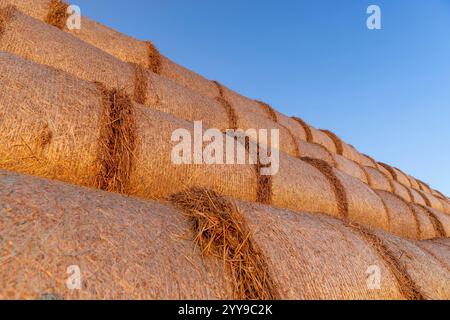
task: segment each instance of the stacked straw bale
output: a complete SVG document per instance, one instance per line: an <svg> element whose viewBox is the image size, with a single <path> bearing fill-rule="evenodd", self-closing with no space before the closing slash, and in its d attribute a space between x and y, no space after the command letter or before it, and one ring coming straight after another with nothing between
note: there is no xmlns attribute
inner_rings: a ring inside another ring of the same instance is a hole
<svg viewBox="0 0 450 320"><path fill-rule="evenodd" d="M7 254L0 265L0 281L5 284L0 289L0 299L37 299L50 296L67 299L215 299L244 299L269 297L276 299L450 299L449 268L450 250L446 240L411 242L379 231L375 232L322 215L292 212L262 205L230 200L207 190L190 191L172 198L172 204L145 201L4 171L0 171L0 235L3 240L1 250ZM79 266L82 279L82 290L70 290L66 287L68 266ZM206 223L205 217L236 228L223 235L219 229L209 232L198 230L198 223ZM367 273L374 265L381 273L381 289L369 289ZM214 253L223 248L233 253L237 246L241 248L238 258L246 264L236 264ZM203 241L212 240L210 249L201 252ZM228 212L227 220L223 220L224 211Z"/></svg>
<svg viewBox="0 0 450 320"><path fill-rule="evenodd" d="M170 144L172 132L181 128L193 133L193 124L164 113L132 103L120 91L108 90L101 85L80 80L63 72L30 62L3 52L0 57L2 93L0 91L1 131L0 164L1 168L58 180L151 199L165 198L172 193L196 186L201 186L246 201L261 201L259 195L261 191L266 193L265 203L292 210L325 213L336 217L347 218L361 224L390 231L387 213L380 198L367 185L331 166L327 162L309 158L305 161L280 153L280 172L266 181L260 179L254 165L208 165L204 164L178 165L173 164L171 157L174 144ZM124 125L118 128L118 137L110 136L109 119L112 108L128 110L117 113ZM394 233L401 236L409 236L409 231L401 228ZM111 139L117 147L111 150ZM111 105L111 97L118 102Z"/></svg>

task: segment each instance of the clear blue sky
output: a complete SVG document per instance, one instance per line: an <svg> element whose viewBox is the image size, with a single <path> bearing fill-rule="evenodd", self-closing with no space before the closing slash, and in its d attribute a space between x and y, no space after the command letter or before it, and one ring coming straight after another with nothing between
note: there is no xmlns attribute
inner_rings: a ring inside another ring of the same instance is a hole
<svg viewBox="0 0 450 320"><path fill-rule="evenodd" d="M316 127L330 129L363 152L379 160L397 166L450 196L450 0L271 0L135 0L121 1L99 0L72 0L80 6L83 14L132 36L153 41L164 55L210 79L216 79L247 96L264 100L287 115L298 115ZM366 28L366 9L371 4L380 5L382 12L382 31L371 31Z"/></svg>

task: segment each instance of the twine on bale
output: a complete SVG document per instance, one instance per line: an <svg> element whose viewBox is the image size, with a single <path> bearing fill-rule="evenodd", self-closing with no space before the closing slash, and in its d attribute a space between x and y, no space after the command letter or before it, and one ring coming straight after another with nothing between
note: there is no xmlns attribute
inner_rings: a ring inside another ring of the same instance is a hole
<svg viewBox="0 0 450 320"><path fill-rule="evenodd" d="M257 162L255 166L255 171L257 178L256 201L263 204L271 204L272 200L272 176L266 175L262 175L261 170L266 167L261 163L259 155L260 153L260 147L258 144L257 149ZM232 105L228 101L225 97L223 86L217 81L211 81L217 86L219 93L219 97L215 97L217 101L222 104L226 112L228 117L229 129L238 130L238 118L236 113ZM248 137L246 137L245 142L245 148L248 154L250 150L250 142Z"/></svg>
<svg viewBox="0 0 450 320"><path fill-rule="evenodd" d="M257 100L255 100L261 107L266 113L268 115L270 119L277 123L278 123L278 117L274 109L268 104L264 102Z"/></svg>
<svg viewBox="0 0 450 320"><path fill-rule="evenodd" d="M431 203L429 199L424 193L423 191L417 190L417 191L423 199L426 205L426 206L431 207L432 207Z"/></svg>
<svg viewBox="0 0 450 320"><path fill-rule="evenodd" d="M103 110L98 148L97 163L98 166L95 181L95 187L105 191L122 193L126 193L128 188L129 178L133 164L135 147L136 147L136 127L133 103L123 90L117 89L107 90L103 84L96 83L102 95L102 102Z"/></svg>
<svg viewBox="0 0 450 320"><path fill-rule="evenodd" d="M412 204L408 202L404 199L398 195L392 192L391 195L393 196L406 205L410 210L412 212L416 227L416 232L418 240L419 239L421 234L421 228L420 223L417 212Z"/></svg>
<svg viewBox="0 0 450 320"><path fill-rule="evenodd" d="M339 155L343 155L344 150L343 147L343 143L341 139L334 133L328 130L325 130L321 129L320 131L324 133L332 139L336 147L337 152Z"/></svg>
<svg viewBox="0 0 450 320"><path fill-rule="evenodd" d="M212 256L222 260L226 270L232 282L235 298L241 300L272 300L280 298L275 284L270 275L268 266L262 253L251 238L251 234L241 214L235 204L212 191L202 188L195 188L188 191L171 196L170 200L176 207L180 208L191 223L195 242L204 256Z"/></svg>
<svg viewBox="0 0 450 320"><path fill-rule="evenodd" d="M62 30L66 27L66 23L69 16L67 12L69 5L64 2L65 1L57 0L51 0L49 5L49 9L46 19L45 17L45 22Z"/></svg>
<svg viewBox="0 0 450 320"><path fill-rule="evenodd" d="M333 168L325 161L308 157L302 157L301 160L302 160L318 169L328 180L335 194L339 213L343 219L347 219L349 212L349 207L347 195L344 187L333 171Z"/></svg>
<svg viewBox="0 0 450 320"><path fill-rule="evenodd" d="M438 235L439 237L444 238L446 237L446 233L442 223L436 216L427 206L422 206L424 205L416 204L419 206L426 212L432 224L435 231Z"/></svg>
<svg viewBox="0 0 450 320"><path fill-rule="evenodd" d="M380 165L386 169L392 176L394 180L398 181L397 173L395 171L390 165L380 162L379 161L379 165Z"/></svg>
<svg viewBox="0 0 450 320"><path fill-rule="evenodd" d="M159 51L154 45L151 41L145 41L146 45L148 49L148 69L157 74L160 74L162 65L162 59L161 55Z"/></svg>
<svg viewBox="0 0 450 320"><path fill-rule="evenodd" d="M347 225L359 234L377 253L386 264L395 278L398 284L398 288L406 300L424 300L425 298L407 271L406 267L402 265L393 252L388 247L381 238L377 236L368 229L359 225L351 223L347 223Z"/></svg>
<svg viewBox="0 0 450 320"><path fill-rule="evenodd" d="M219 92L219 96L215 98L224 108L228 117L228 121L229 129L236 130L238 129L238 118L236 113L233 107L228 101L225 97L223 88L221 84L217 81L212 81L217 87Z"/></svg>
<svg viewBox="0 0 450 320"><path fill-rule="evenodd" d="M303 128L306 134L307 143L308 142L313 143L313 136L310 127L301 119L297 117L292 117L292 119L293 119L299 123Z"/></svg>
<svg viewBox="0 0 450 320"><path fill-rule="evenodd" d="M287 127L279 122L277 114L273 107L263 101L255 100L255 102L259 104L269 117L270 119L285 129L289 134L295 147L295 157L299 158L301 154L300 153L299 147L296 141L296 139L290 128Z"/></svg>
<svg viewBox="0 0 450 320"><path fill-rule="evenodd" d="M146 73L146 69L142 66L138 64L133 63L134 71L134 85L133 100L140 104L144 105L147 99L148 79L148 77Z"/></svg>

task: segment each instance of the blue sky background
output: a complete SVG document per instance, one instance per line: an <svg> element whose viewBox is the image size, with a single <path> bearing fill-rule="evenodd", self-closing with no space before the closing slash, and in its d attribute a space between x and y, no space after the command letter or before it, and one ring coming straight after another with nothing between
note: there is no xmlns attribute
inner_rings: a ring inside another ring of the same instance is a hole
<svg viewBox="0 0 450 320"><path fill-rule="evenodd" d="M80 6L83 14L132 36L153 41L164 55L210 79L216 79L246 96L263 100L285 114L300 116L316 127L332 130L349 143L380 161L394 165L450 195L450 0L266 0L137 0L121 1L99 0L72 0ZM371 31L366 28L366 9L371 4L380 5L382 12L382 31Z"/></svg>

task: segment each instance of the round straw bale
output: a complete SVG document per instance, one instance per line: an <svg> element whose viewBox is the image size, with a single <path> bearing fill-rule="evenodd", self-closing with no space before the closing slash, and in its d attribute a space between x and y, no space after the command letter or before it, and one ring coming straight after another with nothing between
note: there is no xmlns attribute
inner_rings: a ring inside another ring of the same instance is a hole
<svg viewBox="0 0 450 320"><path fill-rule="evenodd" d="M413 204L412 206L416 213L417 218L418 218L420 233L420 239L424 240L431 239L438 237L439 237L439 235L433 223L430 218L430 215L424 207L424 206Z"/></svg>
<svg viewBox="0 0 450 320"><path fill-rule="evenodd" d="M70 299L227 299L231 297L231 287L224 275L223 265L220 261L204 258L189 239L189 224L181 212L169 205L135 199L115 194L77 187L56 182L0 171L0 234L3 259L0 265L0 299L40 299L49 295ZM82 290L69 290L66 284L71 275L70 266L79 268L81 278Z"/></svg>
<svg viewBox="0 0 450 320"><path fill-rule="evenodd" d="M262 117L268 118L267 110L264 108L256 101L245 97L223 85L221 85L222 89L222 94L223 98L227 100L232 106L236 111L240 111L242 113L250 114L254 114L258 115Z"/></svg>
<svg viewBox="0 0 450 320"><path fill-rule="evenodd" d="M408 174L408 178L413 189L418 190L420 190L420 188L419 184L415 178L409 175Z"/></svg>
<svg viewBox="0 0 450 320"><path fill-rule="evenodd" d="M289 130L268 118L255 113L248 112L244 112L240 109L234 107L234 110L237 116L237 124L239 129L247 130L248 129L263 129L268 130L268 136L270 141L271 130L279 130L279 144L278 149L294 157L298 155L297 147L296 143Z"/></svg>
<svg viewBox="0 0 450 320"><path fill-rule="evenodd" d="M333 157L336 164L336 167L340 170L353 177L356 178L365 183L368 184L368 179L366 174L360 165L340 155L334 153Z"/></svg>
<svg viewBox="0 0 450 320"><path fill-rule="evenodd" d="M426 205L426 203L423 197L416 189L410 188L409 191L413 198L412 201L414 203L422 205Z"/></svg>
<svg viewBox="0 0 450 320"><path fill-rule="evenodd" d="M427 199L425 201L428 203L430 207L440 211L443 212L444 210L444 208L442 202L437 198L430 193L426 192L422 192L423 196Z"/></svg>
<svg viewBox="0 0 450 320"><path fill-rule="evenodd" d="M395 170L396 176L396 180L400 183L409 188L412 186L410 181L407 175L397 168L393 167L394 172Z"/></svg>
<svg viewBox="0 0 450 320"><path fill-rule="evenodd" d="M279 124L287 128L292 134L295 137L306 142L307 138L305 130L298 122L291 118L284 115L279 112L275 111L277 118Z"/></svg>
<svg viewBox="0 0 450 320"><path fill-rule="evenodd" d="M358 151L352 146L342 141L342 147L343 151L342 155L348 159L353 161L358 162L360 159L360 155Z"/></svg>
<svg viewBox="0 0 450 320"><path fill-rule="evenodd" d="M251 236L265 254L266 261L279 290L282 299L298 299L302 300L323 299L404 299L397 287L397 282L390 269L370 245L350 228L346 227L343 222L321 214L315 215L304 213L296 213L261 205L238 202L237 205L251 230L256 230ZM369 290L366 272L373 265L378 265L383 276L381 290Z"/></svg>
<svg viewBox="0 0 450 320"><path fill-rule="evenodd" d="M383 173L376 169L371 167L364 167L369 177L370 185L373 189L375 189L387 191L392 192L392 185L389 180Z"/></svg>
<svg viewBox="0 0 450 320"><path fill-rule="evenodd" d="M430 193L432 192L430 186L424 182L420 180L416 179L419 184L420 190L425 192Z"/></svg>
<svg viewBox="0 0 450 320"><path fill-rule="evenodd" d="M386 169L387 168L379 163L377 163L377 169L381 172L390 180L394 180L394 178L390 171Z"/></svg>
<svg viewBox="0 0 450 320"><path fill-rule="evenodd" d="M440 261L442 265L446 267L446 268L450 273L450 243L448 243L449 238L441 240L439 239L421 241L417 243L418 246L429 254L433 256L436 260ZM447 245L443 242L438 241L447 241Z"/></svg>
<svg viewBox="0 0 450 320"><path fill-rule="evenodd" d="M87 186L96 186L95 180L101 172L98 168L104 156L102 147L106 142L101 140L101 128L109 123L102 117L105 109L103 94L95 84L85 82L53 69L46 68L4 53L0 57L0 81L2 88L0 95L0 109L4 116L0 117L1 126L0 135L0 164L2 168ZM131 167L125 170L128 182L127 193L147 198L161 198L195 185L207 187L227 195L251 201L256 201L256 175L254 165L175 165L171 158L173 145L170 141L174 130L185 129L192 134L193 124L155 110L135 104L134 109L135 128L135 149L131 151L132 155Z"/></svg>
<svg viewBox="0 0 450 320"><path fill-rule="evenodd" d="M306 157L318 159L325 161L331 165L334 166L335 164L334 159L332 155L326 148L321 145L313 143L310 143L297 138L296 141L298 148L299 152L299 156L304 157Z"/></svg>
<svg viewBox="0 0 450 320"><path fill-rule="evenodd" d="M450 237L450 216L438 210L428 207L426 208L431 212L433 217L435 217L437 221L438 219L437 227L442 230L440 231L443 238L444 237Z"/></svg>
<svg viewBox="0 0 450 320"><path fill-rule="evenodd" d="M311 126L310 126L313 142L319 144L323 146L332 153L337 153L336 146L334 142L328 135L321 131Z"/></svg>
<svg viewBox="0 0 450 320"><path fill-rule="evenodd" d="M390 232L395 235L402 237L413 239L418 239L420 231L418 227L417 221L411 207L403 200L400 197L388 192L380 190L376 190L377 193L383 201L387 209L388 213L390 217Z"/></svg>
<svg viewBox="0 0 450 320"><path fill-rule="evenodd" d="M385 245L392 253L401 267L408 275L415 285L416 289L424 299L438 300L448 300L450 297L450 283L449 270L431 255L426 252L412 242L407 240L395 237L389 234L383 233L376 231L375 233L382 239Z"/></svg>
<svg viewBox="0 0 450 320"><path fill-rule="evenodd" d="M135 93L136 81L135 68L131 65L124 62L82 41L23 14L15 9L9 8L2 10L5 15L7 10L13 15L7 24L0 45L1 49L35 62L53 67L67 72L87 81L96 81L104 84L109 88L122 88L132 97ZM144 70L141 75L143 84L142 92L144 96L140 102L164 112L170 113L182 119L193 121L202 120L206 127L224 130L230 128L226 111L220 103L188 89L153 73ZM54 39L50 43L48 39Z"/></svg>
<svg viewBox="0 0 450 320"><path fill-rule="evenodd" d="M287 155L280 154L280 170L278 174L272 177L273 205L278 207L285 208L292 210L314 212L320 212L335 216L339 216L338 204L332 187L324 175L316 168L305 162Z"/></svg>
<svg viewBox="0 0 450 320"><path fill-rule="evenodd" d="M395 194L399 196L404 200L407 202L412 202L412 200L409 191L405 186L394 180L392 183L394 191Z"/></svg>
<svg viewBox="0 0 450 320"><path fill-rule="evenodd" d="M347 196L348 206L348 216L349 220L367 226L382 229L388 231L389 229L389 216L379 196L368 186L359 180L337 169L333 169L334 173L344 189Z"/></svg>
<svg viewBox="0 0 450 320"><path fill-rule="evenodd" d="M44 21L48 14L51 0L0 0L0 9L9 6L14 6L31 17Z"/></svg>

